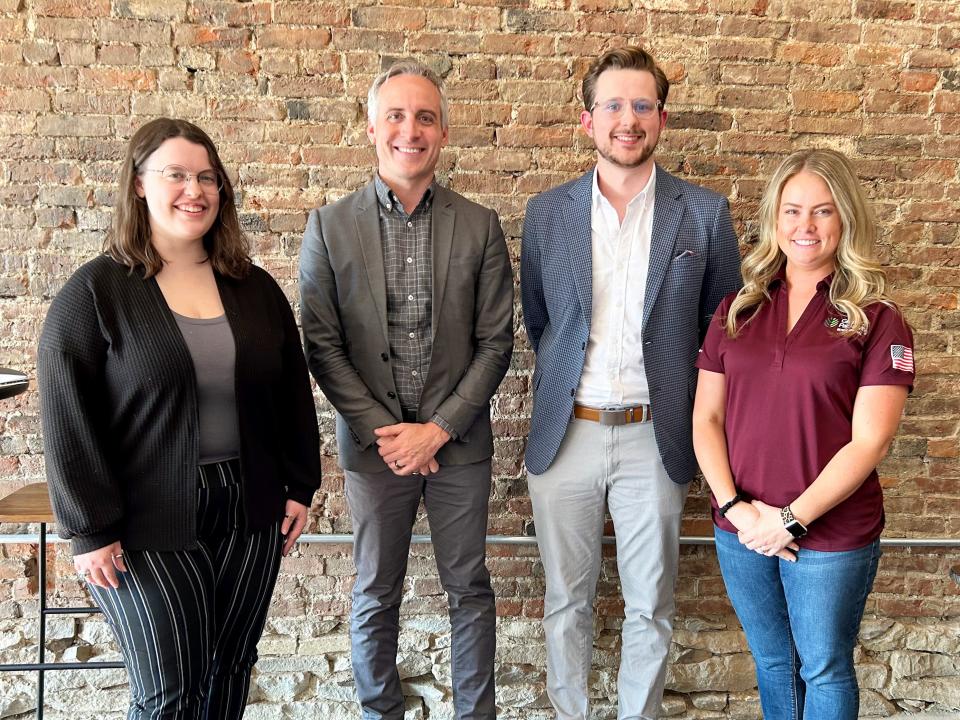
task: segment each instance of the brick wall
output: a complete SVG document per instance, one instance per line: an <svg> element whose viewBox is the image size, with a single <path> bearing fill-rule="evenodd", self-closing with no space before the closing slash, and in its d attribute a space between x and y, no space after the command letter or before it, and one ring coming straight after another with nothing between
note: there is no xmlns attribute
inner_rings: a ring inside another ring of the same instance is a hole
<svg viewBox="0 0 960 720"><path fill-rule="evenodd" d="M813 145L836 147L853 156L882 223L881 255L889 264L896 294L916 332L919 377L897 440L880 473L887 493L888 536L960 536L958 417L960 409L960 234L960 4L951 0L397 0L397 7L325 2L161 0L0 0L0 364L34 372L36 342L45 307L74 268L97 253L110 218L118 160L133 129L149 118L163 113L195 120L213 136L242 193L242 223L255 242L256 256L296 299L296 260L307 209L339 198L368 180L374 162L364 134L364 94L373 75L393 57L416 54L446 77L452 104L451 142L441 159L441 176L451 187L500 211L515 260L523 209L529 195L575 177L592 163L591 144L576 127L578 80L592 56L627 41L643 43L662 61L674 84L658 158L668 170L729 195L741 239L750 240L761 187L786 152ZM960 560L955 550L891 549L883 560L858 650L865 714L960 709L960 595L946 571ZM348 547L311 545L285 560L247 718L352 718L347 622L352 566ZM751 662L725 596L712 548L685 547L678 588L679 614L664 712L677 718L758 716ZM540 614L544 582L534 549L493 546L490 562L499 599L499 695L502 718L547 718ZM428 547L414 547L406 593L402 666L411 698L408 718L452 718L444 602ZM532 359L519 322L513 366L495 401L497 450L490 532L522 535L531 519L521 460L529 414ZM0 545L0 662L32 659L37 568L28 546ZM0 404L0 491L44 479L36 391ZM123 673L57 673L50 677L48 717L120 718L126 697ZM614 559L608 555L601 578L594 692L599 717L612 717L621 607ZM335 464L331 407L318 404L324 439L324 478L313 508L309 532L349 532L341 475ZM101 656L114 652L102 621L56 618L49 646L58 658ZM0 675L0 717L30 717L32 677ZM59 549L52 588L62 604L82 596L66 554ZM709 532L704 487L694 485L687 505L686 534Z"/></svg>

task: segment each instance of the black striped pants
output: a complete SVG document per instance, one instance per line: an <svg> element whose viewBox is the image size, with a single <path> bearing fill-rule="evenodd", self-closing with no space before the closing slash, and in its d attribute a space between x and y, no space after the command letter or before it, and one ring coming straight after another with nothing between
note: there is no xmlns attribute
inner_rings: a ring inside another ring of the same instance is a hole
<svg viewBox="0 0 960 720"><path fill-rule="evenodd" d="M119 573L120 589L89 587L117 637L128 672L131 695L128 720L234 720L242 717L247 698L250 676L279 568L282 543L279 521L268 529L248 535L244 532L239 463L238 459L200 466L198 474L198 548L184 551L123 551L128 573Z"/></svg>

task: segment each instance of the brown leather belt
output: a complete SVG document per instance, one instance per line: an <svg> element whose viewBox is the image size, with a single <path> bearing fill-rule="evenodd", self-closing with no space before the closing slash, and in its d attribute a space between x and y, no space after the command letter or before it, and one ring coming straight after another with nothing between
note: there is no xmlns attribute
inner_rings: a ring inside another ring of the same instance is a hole
<svg viewBox="0 0 960 720"><path fill-rule="evenodd" d="M652 421L651 409L650 405L641 405L618 410L605 410L579 405L574 405L573 414L575 418L593 421L605 425L619 425Z"/></svg>

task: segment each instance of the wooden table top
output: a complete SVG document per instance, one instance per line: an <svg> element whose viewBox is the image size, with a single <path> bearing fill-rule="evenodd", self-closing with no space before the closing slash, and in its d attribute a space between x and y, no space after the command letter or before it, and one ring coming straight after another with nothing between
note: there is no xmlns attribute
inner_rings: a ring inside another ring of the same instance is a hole
<svg viewBox="0 0 960 720"><path fill-rule="evenodd" d="M48 487L46 483L33 483L17 490L0 500L0 522L55 522L49 498Z"/></svg>

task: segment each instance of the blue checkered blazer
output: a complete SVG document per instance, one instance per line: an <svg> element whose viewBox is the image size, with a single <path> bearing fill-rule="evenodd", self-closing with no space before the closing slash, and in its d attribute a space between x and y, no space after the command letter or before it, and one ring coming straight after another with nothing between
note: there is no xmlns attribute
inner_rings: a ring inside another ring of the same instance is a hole
<svg viewBox="0 0 960 720"><path fill-rule="evenodd" d="M674 483L690 482L697 468L692 446L692 407L697 377L694 362L715 308L726 294L740 287L740 257L726 199L715 192L687 183L657 167L654 215L643 311L643 348L656 440L665 467ZM524 321L530 342L537 356L533 380L534 404L525 464L531 473L541 474L551 465L567 429L582 371L592 315L592 257L591 214L593 170L580 178L536 196L528 202L522 237L521 288Z"/></svg>

